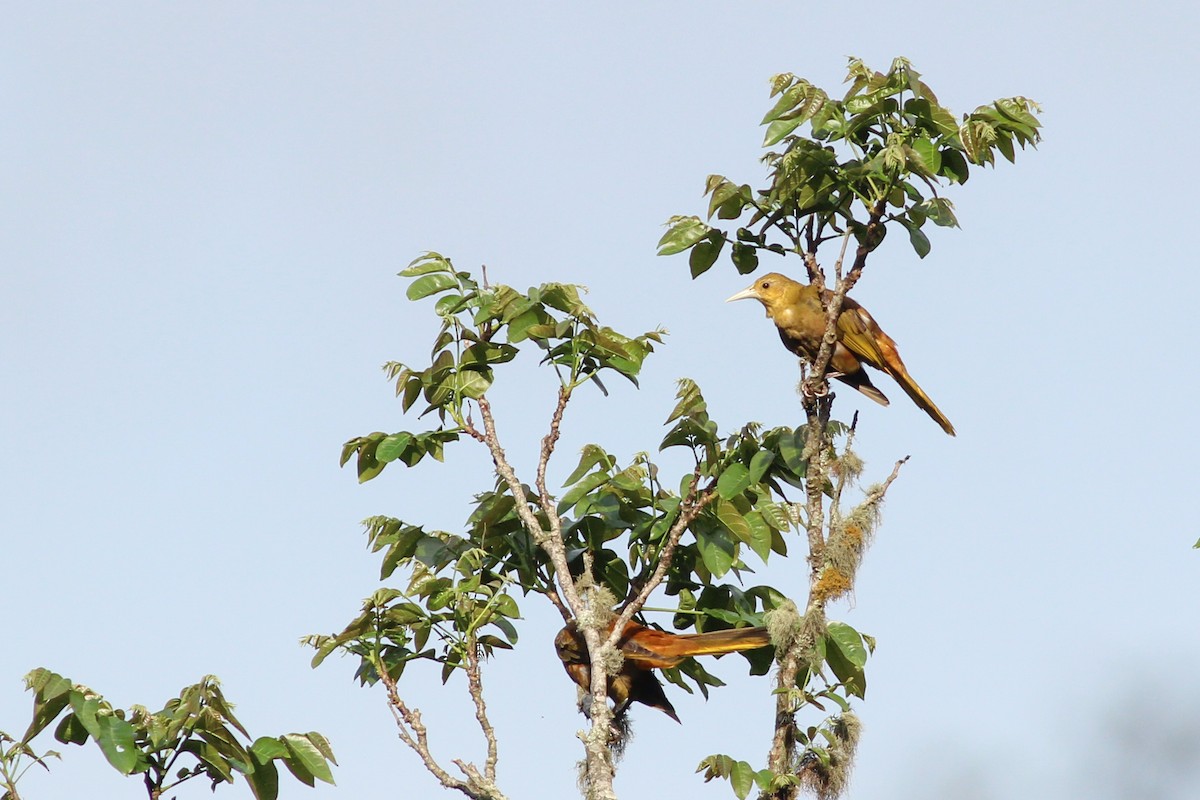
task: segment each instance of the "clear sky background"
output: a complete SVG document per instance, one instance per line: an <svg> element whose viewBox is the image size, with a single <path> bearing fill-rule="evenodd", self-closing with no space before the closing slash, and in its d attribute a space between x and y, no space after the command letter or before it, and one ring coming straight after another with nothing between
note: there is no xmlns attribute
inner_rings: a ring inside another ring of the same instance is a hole
<svg viewBox="0 0 1200 800"><path fill-rule="evenodd" d="M0 34L2 212L0 216L0 598L0 728L19 734L30 718L21 676L42 665L94 687L119 706L160 704L206 673L216 674L255 735L319 729L334 743L338 787L283 785L284 798L447 797L398 741L380 691L356 687L348 659L310 670L299 636L339 630L379 582L358 521L378 512L453 531L462 528L471 495L489 485L487 456L467 442L414 472L394 467L365 487L336 465L341 442L369 431L411 429L378 365L425 358L433 323L428 304L407 303L397 270L430 248L519 289L548 280L584 283L602 321L630 334L663 325L672 335L647 363L640 391L613 378L608 401L586 391L568 414L555 475L565 477L581 444L597 440L622 457L658 446L678 376L698 380L720 426L797 424L796 367L756 305L721 303L748 282L725 263L692 283L683 257L655 258L655 244L669 215L704 213L703 178L714 171L757 186L769 76L791 70L837 93L850 54L882 69L904 54L955 112L1018 93L1044 104L1045 143L951 191L963 230L932 230L933 253L921 262L896 234L874 256L856 295L900 344L909 368L959 429L952 440L898 393L888 410L839 391L840 416L861 408L860 449L876 479L910 453L851 602L830 611L879 639L860 713L866 727L850 798L1195 798L1200 775L1195 495L1197 296L1194 193L1199 14L1190 3L864 4L506 4L145 2L8 4ZM732 798L726 784L703 785L694 764L714 751L761 763L769 746L770 688L732 657L713 667L732 684L707 702L668 687L684 724L638 707L635 738L617 778L621 797ZM558 620L529 600L519 650L490 662L486 678L501 742L501 785L511 798L574 796L575 696L550 647ZM521 365L493 394L508 454L528 475L549 415L554 377ZM142 797L91 745L22 784L30 799ZM438 757L483 758L457 678L449 691L416 671L404 692L425 711ZM802 594L799 563L756 576ZM250 796L243 782L217 796ZM210 797L201 784L178 797Z"/></svg>

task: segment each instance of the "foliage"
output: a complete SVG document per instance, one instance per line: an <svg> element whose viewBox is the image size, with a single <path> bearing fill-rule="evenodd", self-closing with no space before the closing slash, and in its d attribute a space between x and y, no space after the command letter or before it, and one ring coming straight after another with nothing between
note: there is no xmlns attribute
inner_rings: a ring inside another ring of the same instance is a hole
<svg viewBox="0 0 1200 800"><path fill-rule="evenodd" d="M966 183L972 166L994 165L996 152L1012 163L1016 148L1040 142L1037 104L1023 97L1003 98L956 119L905 59L896 59L886 73L874 72L858 59L851 59L847 81L851 85L840 101L792 73L774 76L771 96L779 98L762 120L767 127L764 145L770 149L762 159L770 169L769 185L757 191L719 175L709 175L705 191L709 197L708 218L731 221L749 215L748 222L731 234L692 216L674 216L659 244L660 255L691 251L689 265L693 278L710 269L728 244L731 261L741 275L756 271L762 253L813 252L819 244L849 231L868 251L878 246L886 232L886 223L897 223L907 231L912 247L923 259L931 249L924 223L947 227L959 226L952 202L938 193L945 185ZM806 125L809 136L799 134Z"/></svg>
<svg viewBox="0 0 1200 800"><path fill-rule="evenodd" d="M27 740L18 740L6 732L0 729L0 791L0 800L20 800L16 785L27 771L35 764L49 770L48 758L62 758L56 751L47 751L39 755L30 745ZM28 763L21 763L28 758Z"/></svg>
<svg viewBox="0 0 1200 800"><path fill-rule="evenodd" d="M24 751L32 739L57 720L53 736L62 743L81 745L93 739L111 765L123 775L141 774L149 797L154 800L169 790L195 778L207 779L214 790L221 783L233 783L235 774L242 774L257 800L273 800L278 796L279 782L277 762L282 763L296 779L312 787L317 779L333 784L329 763L337 764L328 742L317 732L250 739L248 732L235 717L214 676L205 676L199 683L186 687L157 713L136 705L127 710L116 709L99 694L42 667L26 675L26 685L34 694L34 718L19 744Z"/></svg>
<svg viewBox="0 0 1200 800"><path fill-rule="evenodd" d="M811 454L832 454L831 394L824 379L833 352L834 330L843 301L891 226L901 226L921 259L931 251L924 224L958 227L953 205L939 191L968 180L971 166L994 165L996 152L1012 163L1017 146L1035 145L1040 139L1037 104L1021 96L998 100L956 119L905 59L896 59L886 73L874 72L858 59L850 59L846 94L840 100L792 73L774 76L771 94L777 100L764 117L768 185L756 190L715 174L707 178L708 220L743 222L732 231L691 216L672 216L659 243L660 256L689 252L689 274L695 279L710 269L728 245L730 261L739 274L755 273L765 252L777 256L799 255L809 282L831 289L826 305L826 337L800 392L809 425L796 433L795 450ZM887 488L903 461L899 461L885 484L867 490L863 502L847 512L840 505L847 474L857 475L862 465L847 447L837 458L809 457L803 478L806 497L803 520L813 570L800 634L785 648L778 640L777 729L766 770L718 753L700 762L706 779L725 777L740 799L756 784L764 797L791 798L803 787L823 798L836 797L844 788L857 739L857 719L836 694L840 713L803 729L794 719L804 705L821 708L821 698L806 687L821 671L813 663L826 665L849 694L862 698L865 687L864 663L875 643L842 623L822 624L827 603L849 592ZM818 258L822 244L841 239L841 250L830 273ZM850 265L842 263L850 241L855 241Z"/></svg>
<svg viewBox="0 0 1200 800"><path fill-rule="evenodd" d="M384 672L395 682L413 660L440 663L442 681L468 664L467 655L477 649L488 656L518 643L519 606L514 592L556 595L555 572L544 541L558 530L572 581L603 589L625 607L652 579L669 545L673 555L664 577L666 595L676 598L675 627L702 631L764 623L765 615L787 599L770 585L742 586L755 567L788 552L787 537L804 521L802 507L788 500L787 491L804 485L808 462L803 431L784 426L767 430L754 422L725 435L710 417L700 388L692 380L682 379L660 448L686 450L694 469L667 481L645 452L624 464L598 444L587 444L560 491L550 498L524 483L518 499L501 478L492 489L477 494L463 534L434 531L392 517L378 516L365 521L370 547L381 556L380 580L406 575L406 584L381 588L365 601L360 614L338 634L306 637L315 650L314 667L336 650L358 657L357 678L373 684ZM496 378L495 366L515 359L522 346L532 342L560 377L563 405L574 389L608 369L634 381L661 333L627 336L600 326L573 286L547 284L521 293L507 286L483 287L441 255L430 253L400 274L413 279L409 297L444 294L433 309L442 321L427 368L390 364L387 369L407 410L422 396L443 425L430 431L368 434L349 440L342 450L342 464L355 459L360 481L372 480L392 461L415 467L427 454L443 460L442 445L463 438L486 439L469 419L467 402L482 399ZM841 709L866 690L861 636L845 625L821 636L815 644L811 676L822 682L799 693L806 702L830 700ZM723 684L693 658L664 676L689 691ZM686 525L687 536L672 542L669 534L687 504L708 498ZM770 651L746 653L753 674L765 674L770 666ZM520 506L537 521L533 530L523 524ZM834 421L829 433L843 437L848 429Z"/></svg>
<svg viewBox="0 0 1200 800"><path fill-rule="evenodd" d="M784 534L795 528L797 510L784 495L784 487L802 485L806 465L801 434L787 426L764 431L755 423L731 434L720 434L696 383L683 379L659 449L678 447L689 451L695 470L666 483L648 454L638 454L626 465L597 444L586 445L553 506L575 579L591 564L590 578L619 598L628 598L647 582L658 564L666 532L677 519L682 499L705 483L715 498L690 525L691 537L679 545L667 578L668 594L682 598L677 626L702 630L763 622L763 612L775 607L783 594L767 585L744 588L719 580L752 572L744 559L753 554L760 563L788 552ZM432 531L390 517L375 517L364 522L373 551L382 552L381 580L404 566L410 575L406 589L382 589L365 603L361 614L336 636L310 637L317 650L314 666L339 647L363 658L357 677L370 682L376 657L398 678L407 662L420 657L442 663L444 680L461 659L468 632L494 625L497 635L478 638L488 652L516 644L518 606L508 589L544 593L554 591L552 571L536 540L552 528L544 507L532 499L527 503L542 529L531 534L522 527L512 494L500 485L475 497L464 535ZM408 296L425 297L435 285L448 294L434 309L443 320L429 368L390 367L408 408L424 392L432 410L459 422L459 426L418 433L372 434L350 440L343 449L343 464L356 456L361 481L377 477L399 446L421 449L415 442L454 441L465 431L464 396L452 387L476 385L460 373L486 368L485 383L494 382L493 361L480 358L480 343L509 362L526 339L535 343L558 370L567 392L602 370L611 368L633 381L659 332L630 337L599 326L572 286L548 284L523 294L505 286L483 289L441 255L429 254L400 274L420 280L445 276ZM426 647L435 630L443 645ZM684 668L704 676L698 664Z"/></svg>
<svg viewBox="0 0 1200 800"><path fill-rule="evenodd" d="M360 483L377 478L388 465L445 459L447 445L467 438L487 448L495 464L496 483L476 495L462 532L431 531L399 518L378 515L365 521L371 549L381 555L381 581L403 580L375 591L341 633L308 637L315 667L335 651L358 658L356 677L364 683L384 682L402 739L441 783L474 798L502 798L495 779L496 739L487 720L480 658L496 656L519 642L520 600L539 595L576 624L586 640L593 694L583 782L590 796L612 798L611 712L601 696L617 634L660 586L670 601L674 628L701 631L765 624L774 648L745 653L751 674L764 675L776 659L776 727L765 769L718 753L700 763L706 778L726 777L740 799L756 785L766 797L791 798L802 788L833 798L845 787L860 728L850 700L866 696L865 664L875 640L825 615L827 603L847 594L876 524L883 497L903 462L848 509L842 503L863 468L851 446L855 429L833 420L826 376L839 306L890 226L901 226L922 258L930 252L924 225L957 226L953 205L938 193L948 184L965 184L971 170L1040 140L1035 104L1021 97L998 100L956 120L907 62L898 58L887 73L877 73L851 60L848 90L841 101L790 73L773 79L774 105L764 119L770 183L757 191L714 174L707 182L708 219L745 222L731 232L692 216L673 216L658 248L665 255L688 251L692 277L706 273L726 248L738 273L755 272L762 254L799 255L811 281L827 282L817 251L827 241L858 242L848 272L837 258L827 333L802 399L808 422L797 429L748 423L722 433L695 382L682 378L659 451L678 448L688 455L689 471L671 476L645 452L623 461L599 444L587 444L562 487L552 493L545 480L566 408L577 388L615 372L634 384L663 332L628 336L601 325L575 286L551 282L525 291L479 281L438 253L427 253L404 269L410 301L435 298L432 311L440 321L426 366L395 362L384 366L405 412L424 402L421 419L432 415L438 426L428 430L368 433L345 442L340 463L354 462ZM465 779L450 776L430 749L420 714L405 703L396 686L410 663L438 663L443 682L458 671L465 673L489 754L483 768L455 759ZM534 350L559 377L558 398L532 482L522 480L506 459L487 392L522 350ZM746 586L747 577L789 553L797 540L807 546L811 585L803 607L766 583ZM722 684L693 658L663 675L688 691ZM814 724L800 725L798 712L819 712Z"/></svg>

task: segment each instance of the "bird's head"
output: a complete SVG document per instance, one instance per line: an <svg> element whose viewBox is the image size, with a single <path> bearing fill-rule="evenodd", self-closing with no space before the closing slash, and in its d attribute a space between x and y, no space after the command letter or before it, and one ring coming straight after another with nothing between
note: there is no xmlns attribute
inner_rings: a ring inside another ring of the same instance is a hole
<svg viewBox="0 0 1200 800"><path fill-rule="evenodd" d="M725 302L729 302L745 299L757 299L770 313L771 309L781 304L788 302L788 297L796 292L802 285L779 273L771 273L757 279L752 285L728 298Z"/></svg>
<svg viewBox="0 0 1200 800"><path fill-rule="evenodd" d="M586 650L586 645L576 623L573 621L560 630L555 639L555 648L560 659L564 664L587 663Z"/></svg>

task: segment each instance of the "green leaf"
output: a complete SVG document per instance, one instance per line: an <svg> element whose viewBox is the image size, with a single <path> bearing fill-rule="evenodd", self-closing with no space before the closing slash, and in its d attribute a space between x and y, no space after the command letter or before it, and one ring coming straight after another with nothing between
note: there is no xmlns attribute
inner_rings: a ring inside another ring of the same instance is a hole
<svg viewBox="0 0 1200 800"><path fill-rule="evenodd" d="M429 252L411 262L407 267L398 274L402 277L414 277L435 272L453 272L453 268L449 260L435 252Z"/></svg>
<svg viewBox="0 0 1200 800"><path fill-rule="evenodd" d="M458 287L458 282L454 275L439 272L422 276L413 282L408 288L406 294L409 300L417 300L449 289Z"/></svg>
<svg viewBox="0 0 1200 800"><path fill-rule="evenodd" d="M712 228L695 216L688 217L674 217L668 221L668 230L659 241L657 255L670 255L678 253L693 246L707 235Z"/></svg>
<svg viewBox="0 0 1200 800"><path fill-rule="evenodd" d="M866 690L866 678L864 667L867 657L867 651L859 633L843 622L829 622L824 640L826 644L825 660L834 674L850 694L863 698Z"/></svg>
<svg viewBox="0 0 1200 800"><path fill-rule="evenodd" d="M780 456L789 470L798 476L802 477L806 474L807 463L803 456L807 435L805 428L801 428L791 432L786 432L780 437L778 447Z"/></svg>
<svg viewBox="0 0 1200 800"><path fill-rule="evenodd" d="M689 266L691 277L696 278L711 268L716 261L725 243L725 237L718 231L714 231L693 246L689 259Z"/></svg>
<svg viewBox="0 0 1200 800"><path fill-rule="evenodd" d="M506 594L497 596L495 608L498 613L510 618L518 618L520 614L518 605L514 598Z"/></svg>
<svg viewBox="0 0 1200 800"><path fill-rule="evenodd" d="M908 225L907 227L911 243L914 250L918 255L922 259L928 255L931 249L931 245L929 239L919 228L914 225Z"/></svg>
<svg viewBox="0 0 1200 800"><path fill-rule="evenodd" d="M861 636L855 629L845 623L837 621L828 622L827 630L829 638L837 647L851 664L860 668L866 665L868 654Z"/></svg>
<svg viewBox="0 0 1200 800"><path fill-rule="evenodd" d="M997 100L994 105L1004 116L1015 122L1035 129L1041 127L1041 123L1029 110L1030 106L1037 108L1036 104L1023 97L1015 97Z"/></svg>
<svg viewBox="0 0 1200 800"><path fill-rule="evenodd" d="M576 505L582 498L607 482L610 478L607 472L598 472L590 475L575 485L562 496L557 509L559 514L566 512Z"/></svg>
<svg viewBox="0 0 1200 800"><path fill-rule="evenodd" d="M751 531L748 538L744 540L764 563L768 560L772 547L773 533L772 529L763 518L762 514L756 511L750 511L742 516Z"/></svg>
<svg viewBox="0 0 1200 800"><path fill-rule="evenodd" d="M923 136L912 142L912 150L918 157L925 170L930 174L938 174L941 169L942 157L936 145L928 138Z"/></svg>
<svg viewBox="0 0 1200 800"><path fill-rule="evenodd" d="M678 402L664 424L669 424L675 420L686 416L690 417L705 412L707 407L698 385L692 380L685 378L679 380L677 394Z"/></svg>
<svg viewBox="0 0 1200 800"><path fill-rule="evenodd" d="M310 731L305 735L309 740L326 759L336 765L338 764L330 744L326 738L320 733L316 731Z"/></svg>
<svg viewBox="0 0 1200 800"><path fill-rule="evenodd" d="M507 325L507 341L514 344L523 341L528 338L529 329L541 324L548 317L543 309L534 307L527 310L511 319Z"/></svg>
<svg viewBox="0 0 1200 800"><path fill-rule="evenodd" d="M697 524L695 532L699 554L704 565L712 575L719 578L728 572L734 562L735 556L735 544L733 540L725 530L718 526Z"/></svg>
<svg viewBox="0 0 1200 800"><path fill-rule="evenodd" d="M774 773L769 769L765 769L758 771L755 775L755 781L760 790L765 793L771 790L773 786L775 777Z"/></svg>
<svg viewBox="0 0 1200 800"><path fill-rule="evenodd" d="M567 486L575 483L586 474L595 466L602 465L605 471L611 470L615 465L615 459L599 446L594 444L588 444L583 447L580 460L576 468L566 479L562 485Z"/></svg>
<svg viewBox="0 0 1200 800"><path fill-rule="evenodd" d="M390 462L396 460L412 442L413 434L406 432L400 432L388 436L379 443L375 455L376 459L382 462Z"/></svg>
<svg viewBox="0 0 1200 800"><path fill-rule="evenodd" d="M731 256L733 262L739 274L745 275L753 272L758 268L759 261L757 249L744 243L738 242L733 245Z"/></svg>
<svg viewBox="0 0 1200 800"><path fill-rule="evenodd" d="M741 463L734 463L723 472L717 482L717 490L721 498L729 500L743 493L752 483L749 469Z"/></svg>
<svg viewBox="0 0 1200 800"><path fill-rule="evenodd" d="M306 734L296 733L287 733L280 737L294 758L300 762L308 772L326 783L334 783L334 773L329 768L329 764L325 762L325 756Z"/></svg>
<svg viewBox="0 0 1200 800"><path fill-rule="evenodd" d="M254 770L245 776L247 781L256 800L277 800L279 787L278 769L272 761L255 764Z"/></svg>
<svg viewBox="0 0 1200 800"><path fill-rule="evenodd" d="M44 668L37 668L25 676L26 687L34 693L34 715L29 727L22 738L22 742L28 743L57 717L68 704L73 683L68 679Z"/></svg>
<svg viewBox="0 0 1200 800"><path fill-rule="evenodd" d="M493 373L490 369L485 371L478 371L465 369L456 372L449 384L460 397L466 397L476 399L484 395L491 385L493 380Z"/></svg>
<svg viewBox="0 0 1200 800"><path fill-rule="evenodd" d="M80 745L85 744L90 734L80 719L75 713L70 713L63 717L53 733L56 740L65 744L73 744Z"/></svg>
<svg viewBox="0 0 1200 800"><path fill-rule="evenodd" d="M940 174L959 184L965 184L969 176L969 168L968 163L962 152L956 149L948 147L941 150L941 157L942 165Z"/></svg>
<svg viewBox="0 0 1200 800"><path fill-rule="evenodd" d="M334 784L333 776L324 756L313 742L305 734L285 734L280 737L295 761L300 763L309 774L329 784Z"/></svg>
<svg viewBox="0 0 1200 800"><path fill-rule="evenodd" d="M762 146L767 147L773 146L790 134L805 121L803 117L794 117L796 118L780 119L772 121L768 126Z"/></svg>
<svg viewBox="0 0 1200 800"><path fill-rule="evenodd" d="M721 498L716 502L716 516L723 526L739 541L749 543L751 536L750 526L731 501Z"/></svg>
<svg viewBox="0 0 1200 800"><path fill-rule="evenodd" d="M770 501L768 498L762 498L755 508L762 516L767 523L774 529L784 531L791 530L792 526L792 522L782 504Z"/></svg>
<svg viewBox="0 0 1200 800"><path fill-rule="evenodd" d="M139 764L140 753L136 745L134 728L130 723L111 714L97 715L96 721L99 733L96 738L99 745L109 763L124 775L130 774Z"/></svg>
<svg viewBox="0 0 1200 800"><path fill-rule="evenodd" d="M1015 163L1015 151L1012 139L1005 135L1000 135L995 142L996 149L999 149L1009 163Z"/></svg>
<svg viewBox="0 0 1200 800"><path fill-rule="evenodd" d="M780 118L792 110L803 98L805 92L809 85L807 82L802 82L784 91L776 103L761 120L760 124L766 124Z"/></svg>
<svg viewBox="0 0 1200 800"><path fill-rule="evenodd" d="M959 130L959 138L962 144L966 155L970 162L980 165L990 163L993 159L989 146L995 137L995 132L991 125L980 119L969 119L964 121Z"/></svg>
<svg viewBox="0 0 1200 800"><path fill-rule="evenodd" d="M730 779L732 787L739 800L744 800L753 786L755 777L755 771L751 765L744 761L738 761L732 767L730 774Z"/></svg>
<svg viewBox="0 0 1200 800"><path fill-rule="evenodd" d="M756 484L760 482L767 471L775 461L775 454L769 450L761 449L752 457L748 471L751 485Z"/></svg>
<svg viewBox="0 0 1200 800"><path fill-rule="evenodd" d="M450 317L466 305L467 299L463 295L453 294L442 297L435 303L435 314L440 317Z"/></svg>
<svg viewBox="0 0 1200 800"><path fill-rule="evenodd" d="M273 737L259 737L252 745L249 749L251 754L255 757L256 761L262 763L266 763L274 759L287 757L289 751L282 741Z"/></svg>
<svg viewBox="0 0 1200 800"><path fill-rule="evenodd" d="M960 227L953 210L953 205L947 198L933 197L917 206L924 215L938 226L947 227Z"/></svg>
<svg viewBox="0 0 1200 800"><path fill-rule="evenodd" d="M706 783L717 777L726 778L731 774L734 764L733 760L730 756L721 754L714 754L703 759L697 767L696 772L704 772L704 779Z"/></svg>
<svg viewBox="0 0 1200 800"><path fill-rule="evenodd" d="M708 179L708 186L711 193L707 217L711 218L720 208L733 201L731 205L740 211L740 205L741 187L725 179L721 176L711 175ZM718 236L720 236L720 232L714 231ZM740 215L735 212L734 217Z"/></svg>

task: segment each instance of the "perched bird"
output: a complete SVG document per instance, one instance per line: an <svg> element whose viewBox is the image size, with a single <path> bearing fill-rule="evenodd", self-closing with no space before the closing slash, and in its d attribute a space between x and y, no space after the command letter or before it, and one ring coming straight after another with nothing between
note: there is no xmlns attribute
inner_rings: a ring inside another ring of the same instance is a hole
<svg viewBox="0 0 1200 800"><path fill-rule="evenodd" d="M837 340L830 364L831 374L882 405L890 405L887 397L872 384L862 364L866 363L891 375L912 400L942 427L948 435L956 435L953 425L909 374L892 339L882 331L869 312L849 297L845 297L837 322ZM834 293L812 284L801 284L779 273L771 273L758 279L748 288L731 296L726 302L755 298L765 307L767 316L776 324L782 342L790 351L811 361L817 357L825 331L826 313L821 300L828 304Z"/></svg>
<svg viewBox="0 0 1200 800"><path fill-rule="evenodd" d="M621 715L634 700L661 710L677 722L679 718L651 669L675 667L691 656L710 654L714 655L760 648L771 644L766 628L741 628L704 633L676 634L647 627L631 621L627 623L617 645L625 660L618 673L609 677L608 695L615 703L614 714ZM555 644L557 653L571 679L587 692L591 689L590 662L584 637L573 620L556 635Z"/></svg>

